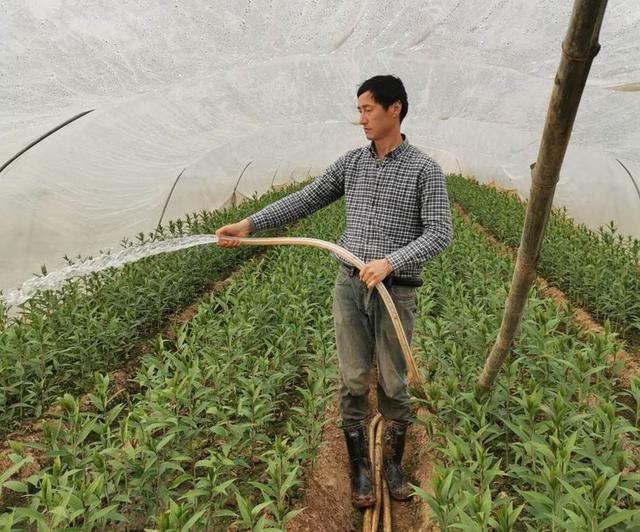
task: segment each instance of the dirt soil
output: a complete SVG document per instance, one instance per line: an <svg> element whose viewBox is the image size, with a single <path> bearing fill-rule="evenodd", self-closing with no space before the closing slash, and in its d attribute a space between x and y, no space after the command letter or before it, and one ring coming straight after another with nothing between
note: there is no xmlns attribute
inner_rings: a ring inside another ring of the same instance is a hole
<svg viewBox="0 0 640 532"><path fill-rule="evenodd" d="M321 445L316 460L315 466L306 478L304 500L302 506L306 509L286 525L287 532L312 532L316 531L337 532L355 531L355 513L350 502L350 482L347 464L347 453L342 430L339 425L339 419L337 401L325 413L326 424L323 432Z"/></svg>
<svg viewBox="0 0 640 532"><path fill-rule="evenodd" d="M288 532L345 532L362 530L363 512L352 508L350 496L351 492L347 452L339 420L337 401L326 411L326 423L315 467L308 473L304 498L301 506L305 509L285 527ZM432 461L429 452L429 443L424 429L416 424L412 424L408 432L403 465L411 481L428 491L431 477ZM410 501L402 502L392 501L392 529L397 532L429 532L436 529L430 522L430 511L427 503L415 498ZM375 369L370 375L370 398L375 409ZM420 412L422 416L429 415L425 412Z"/></svg>

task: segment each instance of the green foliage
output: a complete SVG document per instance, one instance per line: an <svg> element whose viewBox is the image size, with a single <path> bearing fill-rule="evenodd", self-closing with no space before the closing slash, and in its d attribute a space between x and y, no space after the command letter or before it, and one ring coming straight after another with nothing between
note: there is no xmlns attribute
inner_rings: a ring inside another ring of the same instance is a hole
<svg viewBox="0 0 640 532"><path fill-rule="evenodd" d="M103 369L121 362L132 342L155 329L174 305L190 278L182 263L198 269L192 279L212 278L214 258L196 254L149 264L140 272L109 272L94 285L73 282L38 311L6 324L0 339L13 349L14 376L1 377L20 386L4 390L9 424L19 414L32 415L57 396L57 418L44 426L45 441L35 445L46 459L41 469L18 481L15 474L31 462L24 445L13 444L10 468L0 474L0 499L13 501L0 516L0 528L35 529L143 529L168 531L197 529L282 530L295 514L302 469L314 460L323 427L323 411L336 385L330 296L335 263L327 254L311 248L275 247L266 261L248 261L241 275L233 278L224 292L209 296L189 323L177 326L171 340L157 336L136 374L130 391L115 392ZM619 347L614 334L584 336L576 329L569 312L559 312L553 303L531 294L513 351L492 393L482 402L474 397L476 378L498 331L513 267L511 258L497 255L491 243L456 215L454 245L426 267L413 338L427 379L427 399L418 399L439 412L423 421L438 457L430 493L415 489L428 503L441 530L639 530L640 477L632 450L638 448L639 383L633 379L629 390L620 390L616 370L608 363ZM342 229L344 205L340 202L301 222L296 233L335 241ZM78 399L77 392L91 377L93 388L86 405ZM137 322L135 334L120 328L140 312L150 319ZM215 260L230 256L228 268L249 257L227 250ZM608 242L632 257L632 243ZM619 317L618 330L629 331L627 318ZM504 224L517 216L505 210ZM188 231L176 222L171 231ZM92 343L99 334L102 352ZM56 345L53 330L65 340ZM109 320L90 325L101 315ZM8 322L1 307L0 321Z"/></svg>
<svg viewBox="0 0 640 532"><path fill-rule="evenodd" d="M637 466L628 448L640 445L636 428L625 418L629 408L623 404L615 371L607 361L620 348L613 334L580 336L569 312L560 312L554 304L531 293L511 358L506 362L495 388L485 402L478 402L473 392L479 373L498 331L513 267L510 257L496 256L491 244L469 224L456 215L454 244L425 269L425 285L420 294L414 338L428 372L430 395L426 402L437 408L438 416L426 421L442 462L432 483L433 494L417 491L428 502L441 529L482 530L637 530L640 526L638 474L632 472ZM637 382L628 394L638 398Z"/></svg>
<svg viewBox="0 0 640 532"><path fill-rule="evenodd" d="M202 303L192 321L175 327L174 340L157 337L133 379L138 391L114 393L108 377L97 373L89 407L84 407L72 393L58 399L58 419L44 427L45 441L38 447L47 459L43 468L20 482L2 478L1 487L21 494L20 502L0 515L0 522L12 522L14 527L47 529L76 529L221 530L233 524L240 530L281 530L298 511L293 506L303 467L310 463L319 444L324 407L335 389L335 365L332 344L331 294L336 263L328 254L310 248L276 248L266 261L248 261L241 274L231 278L224 292L212 294ZM335 241L342 229L341 203L299 224L299 233ZM14 454L15 471L24 465L24 448Z"/></svg>
<svg viewBox="0 0 640 532"><path fill-rule="evenodd" d="M612 327L635 345L640 345L640 240L618 234L613 222L594 231L581 224L576 224L567 214L565 209L556 209L551 214L544 241L538 268L540 274L565 292L573 303L584 308L601 321L610 321ZM447 179L451 199L462 206L472 218L486 228L497 238L509 246L517 247L520 241L525 214L526 205L514 195L503 192L457 175L450 175Z"/></svg>
<svg viewBox="0 0 640 532"><path fill-rule="evenodd" d="M0 305L0 437L28 418L40 418L45 409L64 391L79 392L91 385L94 373L121 366L139 346L141 340L157 332L169 316L189 304L215 282L224 278L240 264L258 252L257 248L246 247L235 250L223 250L211 245L150 257L117 269L108 270L70 281L57 290L41 292L23 305L19 317L6 319L6 309ZM245 216L291 191L286 189L270 193L229 210L216 212L199 212L169 223L150 235L138 234L136 245L159 239L214 232L217 227ZM132 242L124 240L122 246L132 246Z"/></svg>

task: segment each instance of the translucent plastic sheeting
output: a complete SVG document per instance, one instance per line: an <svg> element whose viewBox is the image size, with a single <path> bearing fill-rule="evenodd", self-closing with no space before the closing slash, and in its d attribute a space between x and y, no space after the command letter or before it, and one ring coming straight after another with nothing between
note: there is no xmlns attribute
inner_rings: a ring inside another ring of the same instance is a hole
<svg viewBox="0 0 640 532"><path fill-rule="evenodd" d="M343 152L367 142L356 122L356 89L362 80L379 73L394 73L404 80L411 104L402 129L411 141L439 160L446 170L460 172L528 194L531 164L535 159L572 2L556 0L432 1L235 1L131 2L0 0L0 78L0 165L43 133L77 114L90 109L95 110L46 138L0 173L0 288L13 288L46 262L50 270L63 265L62 255L95 254L99 249L117 248L120 238L155 228L174 180L185 167L164 217L165 221L195 210L219 208L228 202L242 168L251 161L237 190L245 196L304 175L316 175ZM595 228L613 219L623 233L640 237L640 197L623 164L640 185L640 3L636 0L610 2L601 33L602 50L594 62L556 194L556 206L566 205L571 215Z"/></svg>

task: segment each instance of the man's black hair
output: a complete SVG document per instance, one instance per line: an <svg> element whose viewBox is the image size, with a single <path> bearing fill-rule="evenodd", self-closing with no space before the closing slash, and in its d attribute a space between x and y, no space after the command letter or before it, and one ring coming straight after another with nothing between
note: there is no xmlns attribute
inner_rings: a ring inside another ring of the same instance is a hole
<svg viewBox="0 0 640 532"><path fill-rule="evenodd" d="M365 92L370 91L374 100L378 103L382 105L385 110L391 105L397 101L401 103L400 121L401 123L408 111L408 102L406 90L402 82L398 77L391 75L379 75L368 79L360 86L357 92L358 97Z"/></svg>

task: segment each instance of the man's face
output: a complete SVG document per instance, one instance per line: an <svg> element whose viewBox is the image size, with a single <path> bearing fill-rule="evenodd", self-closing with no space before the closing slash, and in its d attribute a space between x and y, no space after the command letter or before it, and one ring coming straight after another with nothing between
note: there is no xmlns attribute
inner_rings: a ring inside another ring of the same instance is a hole
<svg viewBox="0 0 640 532"><path fill-rule="evenodd" d="M385 110L383 106L374 100L373 96L369 90L361 94L358 98L358 111L360 115L359 122L363 127L366 138L371 141L383 138L391 132L399 123L399 116L401 108L400 102L396 102L390 106Z"/></svg>

